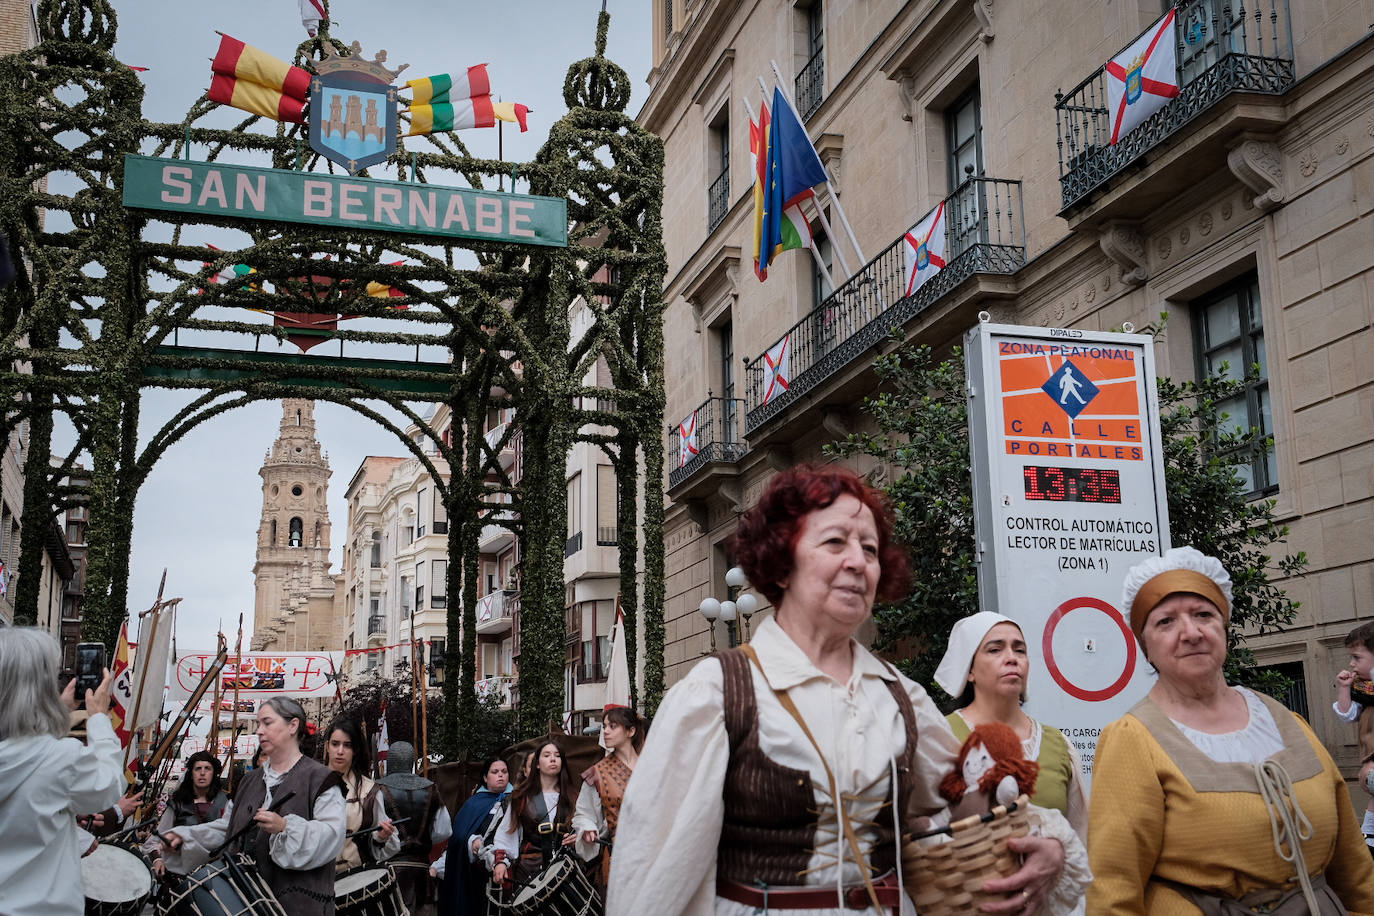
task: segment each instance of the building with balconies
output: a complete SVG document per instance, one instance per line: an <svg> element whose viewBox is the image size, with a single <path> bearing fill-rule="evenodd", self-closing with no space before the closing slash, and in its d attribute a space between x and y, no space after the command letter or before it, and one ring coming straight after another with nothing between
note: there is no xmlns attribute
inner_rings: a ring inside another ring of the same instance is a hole
<svg viewBox="0 0 1374 916"><path fill-rule="evenodd" d="M664 139L668 167L665 192L666 304L667 679L679 680L708 647L707 622L695 611L702 598L726 594L727 542L738 516L779 468L824 459L823 445L872 426L860 405L878 386L872 365L896 335L947 355L984 311L1001 323L1087 329L1148 326L1170 315L1156 351L1158 372L1177 378L1260 369L1229 409L1237 424L1273 435L1276 448L1241 471L1254 497L1274 499L1291 549L1308 552L1310 574L1282 584L1302 605L1296 627L1250 640L1259 660L1297 678L1289 703L1302 712L1321 709L1334 698L1329 673L1344 666L1342 637L1356 622L1374 616L1374 342L1374 81L1374 32L1358 3L1300 4L1277 0L1140 0L1123 4L775 0L746 5L722 0L666 0L655 5L654 64L639 121ZM789 94L831 179L804 205L816 250L783 252L770 264L766 283L754 277L750 111L759 111L760 78ZM1133 130L1119 133L1105 65L1172 10L1161 46L1173 55L1176 93ZM1325 716L1313 723L1346 770L1355 762L1354 733ZM944 220L945 248L936 253L918 229ZM890 469L855 459L856 468L884 484ZM944 262L913 283L923 250Z"/></svg>

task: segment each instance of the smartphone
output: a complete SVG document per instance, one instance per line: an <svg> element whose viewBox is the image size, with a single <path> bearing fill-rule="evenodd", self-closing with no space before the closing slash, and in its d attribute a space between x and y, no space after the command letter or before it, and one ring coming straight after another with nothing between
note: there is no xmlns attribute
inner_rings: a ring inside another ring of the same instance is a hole
<svg viewBox="0 0 1374 916"><path fill-rule="evenodd" d="M107 666L105 644L97 642L83 642L78 644L76 652L76 687L75 692L78 703L84 703L87 690L96 690L104 678L104 670Z"/></svg>

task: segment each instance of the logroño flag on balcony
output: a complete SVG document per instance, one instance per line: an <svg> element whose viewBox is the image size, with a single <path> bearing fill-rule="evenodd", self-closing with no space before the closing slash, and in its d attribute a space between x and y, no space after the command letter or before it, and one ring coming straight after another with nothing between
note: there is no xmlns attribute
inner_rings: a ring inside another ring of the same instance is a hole
<svg viewBox="0 0 1374 916"><path fill-rule="evenodd" d="M761 403L766 404L775 397L779 396L789 388L790 370L790 333L771 348L767 350L763 356L764 364L764 391Z"/></svg>
<svg viewBox="0 0 1374 916"><path fill-rule="evenodd" d="M946 237L945 202L944 201L903 236L907 276L905 296L910 296L928 280L945 267Z"/></svg>
<svg viewBox="0 0 1374 916"><path fill-rule="evenodd" d="M679 426L679 468L685 467L698 453L696 422L698 413L694 410Z"/></svg>
<svg viewBox="0 0 1374 916"><path fill-rule="evenodd" d="M750 118L749 128L751 171L753 176L754 226L754 241L753 256L755 272L761 282L767 279L766 264L771 260L771 256L765 256L763 250L763 232L766 192L770 117L767 101L760 104L759 121ZM786 250L809 247L814 239L799 203L790 207L785 207L781 227L781 250Z"/></svg>
<svg viewBox="0 0 1374 916"><path fill-rule="evenodd" d="M1160 21L1153 25L1132 44L1105 65L1109 111L1112 125L1110 141L1113 145L1179 94L1174 29L1175 11L1172 7Z"/></svg>

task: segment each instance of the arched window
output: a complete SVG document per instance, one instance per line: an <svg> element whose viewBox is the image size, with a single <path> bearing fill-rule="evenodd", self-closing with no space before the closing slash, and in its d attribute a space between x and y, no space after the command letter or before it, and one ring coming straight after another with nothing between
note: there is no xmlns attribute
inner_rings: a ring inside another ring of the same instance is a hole
<svg viewBox="0 0 1374 916"><path fill-rule="evenodd" d="M317 519L314 526L314 533L313 546L318 547L322 546L322 522Z"/></svg>
<svg viewBox="0 0 1374 916"><path fill-rule="evenodd" d="M298 426L302 425L302 411L298 408L296 415L296 425Z"/></svg>
<svg viewBox="0 0 1374 916"><path fill-rule="evenodd" d="M301 517L294 517L290 519L289 528L289 547L302 547L303 523Z"/></svg>
<svg viewBox="0 0 1374 916"><path fill-rule="evenodd" d="M269 546L276 546L278 542L278 523L276 519L272 519L270 525L270 535Z"/></svg>

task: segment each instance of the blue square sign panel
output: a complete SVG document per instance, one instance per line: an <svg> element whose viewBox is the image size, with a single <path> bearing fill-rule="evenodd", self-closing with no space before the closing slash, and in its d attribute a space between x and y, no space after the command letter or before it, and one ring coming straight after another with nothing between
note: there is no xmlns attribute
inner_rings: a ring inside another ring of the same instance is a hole
<svg viewBox="0 0 1374 916"><path fill-rule="evenodd" d="M1041 387L1071 419L1075 419L1101 391L1072 361L1066 360L1063 365L1056 369Z"/></svg>

